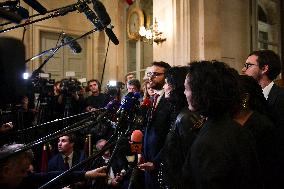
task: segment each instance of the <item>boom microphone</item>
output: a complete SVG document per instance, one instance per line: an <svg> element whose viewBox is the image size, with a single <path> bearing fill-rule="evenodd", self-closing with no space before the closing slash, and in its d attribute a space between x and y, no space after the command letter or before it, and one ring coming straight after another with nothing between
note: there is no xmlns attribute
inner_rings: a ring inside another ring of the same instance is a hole
<svg viewBox="0 0 284 189"><path fill-rule="evenodd" d="M98 0L92 0L94 10L96 13L99 19L104 26L106 26L110 24L111 23L111 19L109 15L106 10L105 6Z"/></svg>
<svg viewBox="0 0 284 189"><path fill-rule="evenodd" d="M63 42L66 43L68 43L69 46L73 53L77 54L81 52L82 50L81 46L79 44L76 40L73 39L75 38L65 35L63 38ZM68 42L70 41L73 41L69 43Z"/></svg>
<svg viewBox="0 0 284 189"><path fill-rule="evenodd" d="M114 33L111 28L112 28L112 25L110 29L108 25L105 29L105 32L112 42L116 45L117 45L119 44L119 40L118 39Z"/></svg>
<svg viewBox="0 0 284 189"><path fill-rule="evenodd" d="M95 27L97 29L101 31L104 29L104 25L100 22L96 15L89 7L86 3L80 3L78 7L77 8L79 12L84 12L84 13L88 20L92 21L91 22Z"/></svg>
<svg viewBox="0 0 284 189"><path fill-rule="evenodd" d="M0 9L0 18L3 18L9 21L11 21L18 24L21 22L22 18L20 15L19 17L19 15L7 10L4 10Z"/></svg>
<svg viewBox="0 0 284 189"><path fill-rule="evenodd" d="M112 30L113 26L109 23L111 23L111 19L108 13L107 12L105 7L100 1L96 0L92 0L94 9L97 14L100 21L103 25L103 26L107 28L105 28L105 32L111 41L116 45L120 44L119 43L119 41L116 36Z"/></svg>
<svg viewBox="0 0 284 189"><path fill-rule="evenodd" d="M41 5L38 1L34 0L23 0L24 2L30 6L39 13L41 14L45 14L47 13L47 9Z"/></svg>

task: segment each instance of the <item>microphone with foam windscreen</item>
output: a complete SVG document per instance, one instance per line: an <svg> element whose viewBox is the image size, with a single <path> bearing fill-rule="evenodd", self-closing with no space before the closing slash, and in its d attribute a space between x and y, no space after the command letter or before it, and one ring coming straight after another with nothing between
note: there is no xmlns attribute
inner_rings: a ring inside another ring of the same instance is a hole
<svg viewBox="0 0 284 189"><path fill-rule="evenodd" d="M72 51L73 53L77 54L81 52L82 50L81 46L79 44L75 39L74 41L74 38L69 36L65 34L62 35L64 36L62 40L63 40L64 43L68 43L68 45ZM73 42L70 42L71 41Z"/></svg>
<svg viewBox="0 0 284 189"><path fill-rule="evenodd" d="M106 10L105 6L98 0L92 0L93 6L93 8L102 24L105 26L109 25L111 23L111 19L109 15Z"/></svg>
<svg viewBox="0 0 284 189"><path fill-rule="evenodd" d="M113 31L112 32L113 26L109 23L111 23L111 19L109 15L106 10L105 6L98 0L92 0L94 9L97 14L100 21L104 26L105 27L105 31L107 35L114 44L117 45L119 44L119 41Z"/></svg>
<svg viewBox="0 0 284 189"><path fill-rule="evenodd" d="M0 18L3 18L9 21L19 24L21 22L22 18L20 15L16 14L13 12L6 10L4 10L0 9Z"/></svg>
<svg viewBox="0 0 284 189"><path fill-rule="evenodd" d="M91 22L95 27L97 29L101 31L104 29L104 26L100 21L96 15L89 7L86 2L82 2L77 6L77 10L80 12L83 12L89 21L91 21ZM78 2L80 2L79 0Z"/></svg>
<svg viewBox="0 0 284 189"><path fill-rule="evenodd" d="M130 144L131 151L132 153L141 154L142 150L142 145L143 133L139 130L134 130L131 135L131 139Z"/></svg>
<svg viewBox="0 0 284 189"><path fill-rule="evenodd" d="M139 170L137 166L138 158L137 154L141 154L142 150L142 146L143 134L140 130L134 130L131 135L130 144L131 153L134 155L130 156L126 156L127 159L130 165L132 164L132 172L129 181L128 189L136 188L138 188L134 186L138 183L137 182L139 175Z"/></svg>
<svg viewBox="0 0 284 189"><path fill-rule="evenodd" d="M23 0L24 2L30 6L39 13L41 14L45 14L47 13L47 9L41 5L38 1L34 0Z"/></svg>

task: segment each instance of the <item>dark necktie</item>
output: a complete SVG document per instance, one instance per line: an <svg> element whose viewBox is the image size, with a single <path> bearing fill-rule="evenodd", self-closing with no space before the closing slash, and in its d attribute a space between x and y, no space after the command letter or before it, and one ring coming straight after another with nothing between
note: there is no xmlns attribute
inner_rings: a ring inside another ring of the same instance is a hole
<svg viewBox="0 0 284 189"><path fill-rule="evenodd" d="M69 167L69 162L68 164L69 157L67 156L64 157L64 162L65 170L67 170L71 167Z"/></svg>
<svg viewBox="0 0 284 189"><path fill-rule="evenodd" d="M150 119L151 121L156 110L158 98L159 98L159 94L154 94L152 106L150 117Z"/></svg>

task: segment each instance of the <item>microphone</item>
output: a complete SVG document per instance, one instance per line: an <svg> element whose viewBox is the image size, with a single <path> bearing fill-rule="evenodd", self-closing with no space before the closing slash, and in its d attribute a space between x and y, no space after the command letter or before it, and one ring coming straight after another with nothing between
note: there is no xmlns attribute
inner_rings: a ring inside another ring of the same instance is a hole
<svg viewBox="0 0 284 189"><path fill-rule="evenodd" d="M132 5L133 4L135 0L126 0L126 1L128 5Z"/></svg>
<svg viewBox="0 0 284 189"><path fill-rule="evenodd" d="M77 54L81 52L82 50L81 46L79 44L75 39L74 41L74 38L63 33L63 37L64 36L62 40L63 40L63 42L68 44L68 45L72 51L73 53ZM71 42L69 41L73 41ZM69 42L71 43L69 43L68 42Z"/></svg>
<svg viewBox="0 0 284 189"><path fill-rule="evenodd" d="M16 12L24 19L28 19L29 18L29 14L28 10L20 6L18 7L16 7Z"/></svg>
<svg viewBox="0 0 284 189"><path fill-rule="evenodd" d="M104 29L104 26L97 17L95 13L90 9L88 5L84 2L83 3L81 2L77 8L78 11L80 12L84 12L85 15L90 22L91 20L91 22L95 27L97 29L101 31ZM78 2L80 2L79 0Z"/></svg>
<svg viewBox="0 0 284 189"><path fill-rule="evenodd" d="M149 107L147 108L151 107L152 102L151 101L149 98L145 98L142 103L141 106L144 107Z"/></svg>
<svg viewBox="0 0 284 189"><path fill-rule="evenodd" d="M45 14L47 13L47 9L41 5L38 1L34 0L23 0L24 2L30 6L39 13L41 14Z"/></svg>
<svg viewBox="0 0 284 189"><path fill-rule="evenodd" d="M0 17L13 22L19 24L21 22L22 18L22 17L17 14L14 13L10 11L0 9Z"/></svg>
<svg viewBox="0 0 284 189"><path fill-rule="evenodd" d="M111 101L102 109L105 110L104 112L97 117L96 121L98 122L102 121L106 119L108 119L113 116L118 109L119 105L119 104L118 100L115 99ZM110 114L112 115L109 115Z"/></svg>
<svg viewBox="0 0 284 189"><path fill-rule="evenodd" d="M105 29L105 32L112 42L116 45L117 45L119 44L119 40L118 39L114 33L111 28L112 28L112 25L110 29L108 25Z"/></svg>
<svg viewBox="0 0 284 189"><path fill-rule="evenodd" d="M129 92L123 99L121 102L121 104L118 111L118 114L127 111L131 110L134 106L134 105L138 103L138 99L140 98L140 93L136 92L135 93L131 92Z"/></svg>
<svg viewBox="0 0 284 189"><path fill-rule="evenodd" d="M93 8L102 24L105 26L109 25L111 23L111 19L108 13L107 12L105 7L100 1L96 0L92 0L93 6Z"/></svg>
<svg viewBox="0 0 284 189"><path fill-rule="evenodd" d="M107 35L112 42L116 45L120 44L119 43L119 41L116 36L113 32L112 30L113 26L109 23L111 23L111 19L108 13L107 12L105 7L100 1L96 0L92 0L93 4L93 7L98 16L99 19L103 26L106 27L105 30L106 35Z"/></svg>
<svg viewBox="0 0 284 189"><path fill-rule="evenodd" d="M130 143L131 153L134 153L133 157L131 158L131 156L127 156L127 159L130 164L134 162L133 168L129 182L128 189L137 188L133 186L135 185L139 175L139 170L137 167L137 154L141 154L142 149L142 145L143 133L139 130L134 130L131 135ZM131 160L133 161L129 161L129 160L133 159Z"/></svg>
<svg viewBox="0 0 284 189"><path fill-rule="evenodd" d="M142 145L143 133L139 130L134 130L131 135L131 139L130 144L132 154L133 153L137 153L135 154L139 153L139 155L142 151Z"/></svg>

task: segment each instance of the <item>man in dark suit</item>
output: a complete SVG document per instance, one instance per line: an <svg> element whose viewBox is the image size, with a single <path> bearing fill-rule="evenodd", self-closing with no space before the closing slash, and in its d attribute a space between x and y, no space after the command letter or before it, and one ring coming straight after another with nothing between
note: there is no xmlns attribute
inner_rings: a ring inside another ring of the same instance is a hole
<svg viewBox="0 0 284 189"><path fill-rule="evenodd" d="M278 86L273 82L281 72L281 61L279 56L274 52L270 50L258 50L260 51L255 51L250 54L247 59L244 67L241 71L245 74L251 76L258 81L259 85L262 87L264 96L267 101L267 110L268 114L273 122L275 126L275 132L277 143L276 149L278 154L276 161L276 165L279 169L276 171L275 176L280 183L276 184L277 189L280 185L284 187L284 185L282 181L284 177L283 175L284 163L283 158L284 160L284 98L284 88Z"/></svg>
<svg viewBox="0 0 284 189"><path fill-rule="evenodd" d="M27 188L32 189L37 188L49 181L55 177L63 173L62 171L56 171L45 173L37 173L31 172L31 169L30 169L33 157L33 150L19 151L25 147L23 144L5 144L0 149L0 188L4 189L22 189ZM60 186L80 181L84 181L86 179L95 179L99 177L105 177L106 175L105 171L106 167L101 167L95 170L85 171L74 171L53 183L49 188L57 188Z"/></svg>
<svg viewBox="0 0 284 189"><path fill-rule="evenodd" d="M53 157L52 157L48 163L48 171L65 171L82 161L86 159L85 153L84 152L76 151L74 149L74 144L75 136L71 134L66 134L58 138L58 149L59 153ZM82 168L79 168L79 170L82 170Z"/></svg>
<svg viewBox="0 0 284 189"><path fill-rule="evenodd" d="M143 147L144 149L143 156L146 162L139 164L139 168L145 171L145 188L154 189L159 188L158 178L158 174L161 161L161 150L164 144L167 134L169 131L171 122L170 115L171 111L169 106L165 99L163 87L165 83L165 75L166 70L170 68L170 65L166 63L161 61L162 62L153 62L152 64L151 71L147 73L148 79L149 79L150 87L155 90L155 96L153 100L153 106L150 110L147 116L147 121L144 136Z"/></svg>

